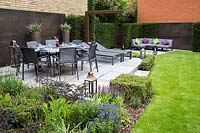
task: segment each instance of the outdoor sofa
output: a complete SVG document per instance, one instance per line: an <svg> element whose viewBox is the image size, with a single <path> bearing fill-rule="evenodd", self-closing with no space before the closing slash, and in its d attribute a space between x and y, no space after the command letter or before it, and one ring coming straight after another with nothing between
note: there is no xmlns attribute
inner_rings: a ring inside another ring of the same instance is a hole
<svg viewBox="0 0 200 133"><path fill-rule="evenodd" d="M157 43L153 42L155 41L154 38L137 38L141 41L138 41L141 43L137 44L136 41L136 39L132 39L131 45L131 49L139 49L139 50L143 48L149 49L147 48L156 49L154 48L158 49L159 49L159 48L163 50L164 49L168 49L166 50L170 49L173 50L173 40L171 39L157 39L158 41Z"/></svg>

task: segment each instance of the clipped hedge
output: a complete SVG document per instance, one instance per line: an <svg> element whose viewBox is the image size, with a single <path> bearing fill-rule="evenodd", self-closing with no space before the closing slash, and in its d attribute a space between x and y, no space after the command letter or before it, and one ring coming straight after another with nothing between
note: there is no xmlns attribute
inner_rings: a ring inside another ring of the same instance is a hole
<svg viewBox="0 0 200 133"><path fill-rule="evenodd" d="M84 16L76 15L70 15L68 16L67 16L65 21L69 24L71 25L70 35L70 39L71 41L75 39L85 40L83 39L85 38L84 31Z"/></svg>
<svg viewBox="0 0 200 133"><path fill-rule="evenodd" d="M200 52L200 22L198 23L194 23L193 32L193 51L196 52Z"/></svg>
<svg viewBox="0 0 200 133"><path fill-rule="evenodd" d="M95 37L96 39L94 40L98 42L107 48L112 48L116 47L116 36L117 28L117 24L113 23L96 23Z"/></svg>
<svg viewBox="0 0 200 133"><path fill-rule="evenodd" d="M132 39L138 37L142 37L143 35L142 36L143 32L143 26L141 24L133 23L124 23L126 24L122 24L122 33L123 31L122 36L123 34L122 40L123 40L122 42L124 46L124 48L130 48L131 40Z"/></svg>
<svg viewBox="0 0 200 133"><path fill-rule="evenodd" d="M151 23L146 24L132 23L124 23L123 25L122 23L123 38L122 36L123 40L123 44L125 48L130 48L131 43L131 39L138 38L146 37L150 37L153 38L157 36L157 24Z"/></svg>
<svg viewBox="0 0 200 133"><path fill-rule="evenodd" d="M151 81L149 77L141 77L129 74L121 74L121 75L114 79L110 81L110 84L113 86L117 86L115 85L125 88L125 95L126 100L130 100L133 96L137 98L141 99L142 102L144 102L144 101L151 93L152 88Z"/></svg>
<svg viewBox="0 0 200 133"><path fill-rule="evenodd" d="M156 38L157 36L157 24L153 23L144 23L143 26L143 37Z"/></svg>
<svg viewBox="0 0 200 133"><path fill-rule="evenodd" d="M155 56L153 55L146 55L146 57L142 60L141 64L140 64L138 69L141 70L148 71L153 67L155 59Z"/></svg>

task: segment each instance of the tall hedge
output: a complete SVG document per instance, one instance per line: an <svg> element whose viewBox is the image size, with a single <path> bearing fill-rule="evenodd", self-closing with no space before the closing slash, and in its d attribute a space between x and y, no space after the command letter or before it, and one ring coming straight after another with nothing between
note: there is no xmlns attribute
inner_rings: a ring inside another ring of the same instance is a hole
<svg viewBox="0 0 200 133"><path fill-rule="evenodd" d="M84 16L74 15L70 15L66 17L66 22L71 25L70 35L70 39L71 41L75 39L79 39L83 40L85 39L84 24L85 24L84 21Z"/></svg>
<svg viewBox="0 0 200 133"><path fill-rule="evenodd" d="M90 30L89 28L90 34L90 40L93 40L91 41L95 40L95 25L96 27L95 19L95 15L90 15L89 18L90 28L89 26ZM88 0L88 11L91 10L95 10L95 6L96 0Z"/></svg>
<svg viewBox="0 0 200 133"><path fill-rule="evenodd" d="M157 24L153 23L144 23L143 26L143 37L146 37L153 38L157 37Z"/></svg>
<svg viewBox="0 0 200 133"><path fill-rule="evenodd" d="M131 39L137 38L148 37L153 38L157 36L157 24L151 23L147 24L131 23L124 23L122 26L123 35L122 35L123 44L125 48L130 48L131 43Z"/></svg>
<svg viewBox="0 0 200 133"><path fill-rule="evenodd" d="M143 36L143 26L142 24L132 23L124 23L122 26L122 33L123 31L122 37L123 35L122 39L123 37L122 41L123 40L122 42L125 48L130 48L131 40L133 38L138 38Z"/></svg>
<svg viewBox="0 0 200 133"><path fill-rule="evenodd" d="M200 52L200 22L198 23L194 23L193 30L193 51L196 52Z"/></svg>
<svg viewBox="0 0 200 133"><path fill-rule="evenodd" d="M117 25L113 23L99 23L97 24L96 25L95 35L96 39L95 41L96 41L103 45L107 48L112 48L116 47L116 39Z"/></svg>

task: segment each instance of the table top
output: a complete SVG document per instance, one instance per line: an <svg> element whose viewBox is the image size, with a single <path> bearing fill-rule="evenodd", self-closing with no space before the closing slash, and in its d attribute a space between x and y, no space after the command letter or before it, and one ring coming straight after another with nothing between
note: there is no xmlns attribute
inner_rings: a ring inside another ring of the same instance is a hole
<svg viewBox="0 0 200 133"><path fill-rule="evenodd" d="M37 45L39 46L35 48L35 51L38 52L44 52L55 53L59 52L59 49L62 48L77 48L79 50L86 50L87 48L82 45L78 45L71 43L67 44L62 44L58 47L49 47L45 45L39 44L41 45Z"/></svg>

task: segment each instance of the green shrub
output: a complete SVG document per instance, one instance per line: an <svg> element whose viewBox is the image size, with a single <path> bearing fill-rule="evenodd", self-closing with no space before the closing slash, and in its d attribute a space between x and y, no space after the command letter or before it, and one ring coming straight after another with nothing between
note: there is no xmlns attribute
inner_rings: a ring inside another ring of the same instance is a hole
<svg viewBox="0 0 200 133"><path fill-rule="evenodd" d="M125 88L125 99L129 101L132 96L134 96L140 98L143 103L144 101L147 97L147 96L151 94L151 90L152 86L151 85L151 81L149 77L141 77L129 74L121 74L121 75L114 79L110 81L110 84L113 85L119 85L121 87Z"/></svg>
<svg viewBox="0 0 200 133"><path fill-rule="evenodd" d="M140 64L138 69L141 70L149 71L153 66L154 65L155 57L154 55L146 55L146 57L142 60L141 64Z"/></svg>
<svg viewBox="0 0 200 133"><path fill-rule="evenodd" d="M121 113L119 107L112 104L102 104L99 108L100 112L96 118L94 118L94 120L89 123L89 128L91 133L104 133L108 132L110 133L114 131L119 129L120 128L121 118Z"/></svg>
<svg viewBox="0 0 200 133"><path fill-rule="evenodd" d="M25 125L29 123L36 122L42 120L43 118L42 108L41 108L43 103L40 101L36 99L29 99L18 97L11 99L10 101L5 104L3 104L3 109L6 110L11 111L16 113L20 123L23 125Z"/></svg>
<svg viewBox="0 0 200 133"><path fill-rule="evenodd" d="M122 41L125 48L130 48L131 44L131 39L143 37L143 28L142 24L132 23L125 23L123 24L122 25L122 32L123 30L122 39L124 41Z"/></svg>
<svg viewBox="0 0 200 133"><path fill-rule="evenodd" d="M96 118L99 113L100 109L99 111L99 107L100 105L99 104L93 101L84 101L82 102L78 102L73 104L71 111L71 114L69 122L70 123L74 126L80 123L81 123L81 127L85 127L88 122L94 120L92 119Z"/></svg>
<svg viewBox="0 0 200 133"><path fill-rule="evenodd" d="M196 52L200 52L200 21L199 23L195 23L193 27L193 51Z"/></svg>
<svg viewBox="0 0 200 133"><path fill-rule="evenodd" d="M143 37L154 38L158 37L157 36L157 24L153 23L144 23L143 26Z"/></svg>
<svg viewBox="0 0 200 133"><path fill-rule="evenodd" d="M135 108L138 108L141 104L141 99L139 98L135 98L137 97L132 96L130 100L131 106Z"/></svg>
<svg viewBox="0 0 200 133"><path fill-rule="evenodd" d="M96 24L95 34L96 40L94 40L98 42L107 48L112 48L116 47L116 39L117 25L113 23L98 23L99 24Z"/></svg>
<svg viewBox="0 0 200 133"><path fill-rule="evenodd" d="M43 130L47 131L56 132L66 132L67 129L66 128L65 124L66 122L69 118L71 114L71 104L68 103L64 98L60 98L56 100L55 101L52 97L52 102L51 100L49 107L48 104L44 103L42 109L44 111L45 117L45 125L43 129Z"/></svg>
<svg viewBox="0 0 200 133"><path fill-rule="evenodd" d="M79 40L84 40L85 36L84 35L85 31L84 33L84 16L74 15L71 15L67 16L65 21L66 21L68 25L69 23L71 27L70 34L70 38L71 42L72 40L81 39Z"/></svg>
<svg viewBox="0 0 200 133"><path fill-rule="evenodd" d="M130 123L129 114L125 106L125 101L124 97L121 94L117 93L119 94L107 93L99 93L95 95L94 94L93 101L99 102L97 103L102 104L108 103L106 104L112 104L118 106L120 110L121 114L121 123L122 121L124 125L128 125Z"/></svg>
<svg viewBox="0 0 200 133"><path fill-rule="evenodd" d="M1 89L4 94L9 93L12 95L16 95L21 93L25 88L25 86L22 82L22 81L19 80L14 77L10 76L12 77L2 78L0 80L0 91Z"/></svg>

